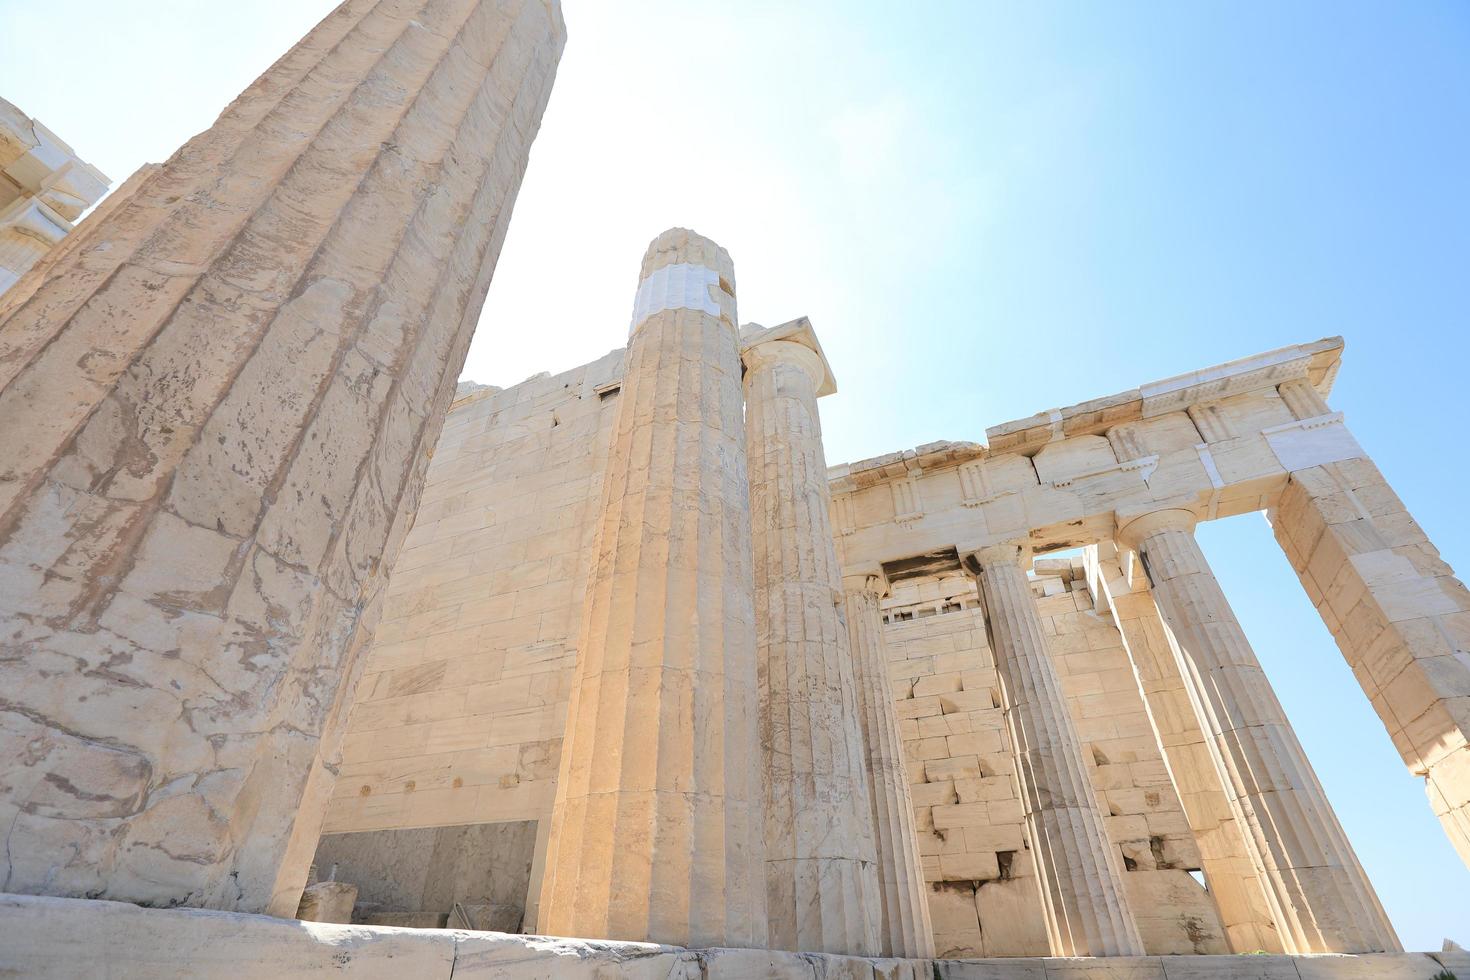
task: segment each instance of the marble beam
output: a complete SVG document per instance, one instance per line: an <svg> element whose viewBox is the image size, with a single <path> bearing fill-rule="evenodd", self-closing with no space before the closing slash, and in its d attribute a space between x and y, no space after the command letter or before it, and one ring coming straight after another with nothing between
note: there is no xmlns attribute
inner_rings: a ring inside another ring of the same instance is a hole
<svg viewBox="0 0 1470 980"><path fill-rule="evenodd" d="M1371 460L1362 457L1295 470L1270 517L1276 537L1411 773L1423 777L1431 806L1461 858L1470 866L1470 594Z"/></svg>

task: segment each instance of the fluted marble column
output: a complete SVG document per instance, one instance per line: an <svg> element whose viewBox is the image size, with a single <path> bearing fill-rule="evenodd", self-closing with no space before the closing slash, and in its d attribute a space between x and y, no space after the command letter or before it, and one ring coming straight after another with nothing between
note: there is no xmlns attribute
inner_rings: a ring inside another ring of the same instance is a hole
<svg viewBox="0 0 1470 980"><path fill-rule="evenodd" d="M887 586L881 569L856 570L843 577L845 613L853 658L855 685L868 766L881 900L880 938L882 955L917 958L934 957L935 949L901 734L888 672L880 600Z"/></svg>
<svg viewBox="0 0 1470 980"><path fill-rule="evenodd" d="M1195 517L1190 511L1168 509L1128 520L1119 530L1119 541L1136 550L1143 562L1161 614L1172 635L1181 673L1267 894L1282 942L1289 953L1351 953L1399 950L1400 944L1265 674L1194 537Z"/></svg>
<svg viewBox="0 0 1470 980"><path fill-rule="evenodd" d="M77 229L75 241L4 298L0 336L0 769L0 880L7 891L294 914L330 794L346 713L393 559L413 518L425 471L481 309L565 37L557 4L542 0L347 0L169 160Z"/></svg>
<svg viewBox="0 0 1470 980"><path fill-rule="evenodd" d="M839 575L829 512L830 500L816 398L830 374L807 325L797 332L757 329L744 350L746 417L754 555L757 658L760 683L760 736L765 809L766 881L771 947L788 950L871 955L878 953L879 890L868 787L850 647L840 608Z"/></svg>
<svg viewBox="0 0 1470 980"><path fill-rule="evenodd" d="M1123 885L1118 852L1110 842L1094 796L1080 741L1056 670L1051 662L1018 545L1004 544L986 547L967 559L977 569L1000 683L1006 722L1016 760L1016 770L1028 834L1036 862L1051 951L1055 956L1141 956L1144 952Z"/></svg>
<svg viewBox="0 0 1470 980"><path fill-rule="evenodd" d="M590 580L553 812L538 928L553 935L661 942L685 946L764 946L767 934L762 835L749 497L733 266L727 251L693 232L674 228L655 239L644 258L605 480L597 550Z"/></svg>
<svg viewBox="0 0 1470 980"><path fill-rule="evenodd" d="M1131 551L1119 555L1110 542L1087 549L1092 587L1106 600L1134 670L1148 716L1199 851L1202 868L1233 952L1283 952L1281 940L1258 872L1195 713L1179 667L1172 637L1164 624L1140 566Z"/></svg>

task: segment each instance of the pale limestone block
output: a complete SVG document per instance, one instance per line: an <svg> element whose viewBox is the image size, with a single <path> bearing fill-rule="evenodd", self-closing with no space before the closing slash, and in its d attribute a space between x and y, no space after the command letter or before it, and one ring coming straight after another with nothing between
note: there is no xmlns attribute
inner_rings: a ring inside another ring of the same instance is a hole
<svg viewBox="0 0 1470 980"><path fill-rule="evenodd" d="M428 980L448 980L455 960L456 934L438 930L415 931L301 922L255 915L187 909L163 910L143 909L128 903L0 895L0 972L35 978L115 977L121 980L242 980L316 977L345 970L371 980L396 980L406 976Z"/></svg>
<svg viewBox="0 0 1470 980"><path fill-rule="evenodd" d="M717 948L700 951L699 958L703 971L702 976L708 980L818 980L813 962L792 952L749 949L729 949Z"/></svg>
<svg viewBox="0 0 1470 980"><path fill-rule="evenodd" d="M1442 968L1458 975L1470 976L1470 952L1456 945L1451 941L1446 941L1444 950L1426 954L1440 964Z"/></svg>
<svg viewBox="0 0 1470 980"><path fill-rule="evenodd" d="M970 960L937 960L933 962L935 980L1045 980L1046 972L1044 963L1038 959L1025 960L1019 959L974 959Z"/></svg>
<svg viewBox="0 0 1470 980"><path fill-rule="evenodd" d="M1440 975L1443 968L1430 954L1410 953L1399 953L1357 956L1325 956L1319 955L1296 957L1295 963L1300 980L1393 980L1433 980Z"/></svg>
<svg viewBox="0 0 1470 980"><path fill-rule="evenodd" d="M535 936L511 936L454 931L455 943L454 977L481 980L519 980L544 977L548 980L604 980L610 976L622 980L693 980L700 975L695 954L671 947L642 943L590 943L572 939L559 939Z"/></svg>
<svg viewBox="0 0 1470 980"><path fill-rule="evenodd" d="M1164 959L1154 957L1111 957L1103 959L1048 958L1044 960L1046 980L1130 980L1165 980Z"/></svg>
<svg viewBox="0 0 1470 980"><path fill-rule="evenodd" d="M1300 980L1295 958L1276 955L1251 955L1247 956L1192 956L1170 957L1162 959L1166 980Z"/></svg>
<svg viewBox="0 0 1470 980"><path fill-rule="evenodd" d="M1035 876L996 880L982 883L976 892L975 903L984 931L983 937L984 953L989 956L1045 956L1049 951L1048 931L1041 912L1040 898ZM1017 854L1013 862L1013 873L1019 875L1026 869L1014 867L1022 855Z"/></svg>

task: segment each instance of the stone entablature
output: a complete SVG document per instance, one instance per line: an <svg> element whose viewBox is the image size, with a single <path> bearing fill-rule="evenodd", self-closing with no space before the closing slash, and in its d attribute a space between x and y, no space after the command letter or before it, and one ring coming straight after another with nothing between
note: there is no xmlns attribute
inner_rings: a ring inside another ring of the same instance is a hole
<svg viewBox="0 0 1470 980"><path fill-rule="evenodd" d="M111 180L95 167L81 160L73 149L39 121L28 117L10 102L0 99L0 295L6 291L69 232L81 215L105 194Z"/></svg>
<svg viewBox="0 0 1470 980"><path fill-rule="evenodd" d="M1335 376L1343 342L1337 338L1287 348L987 429L990 444L940 442L829 469L844 562L886 561L962 545L971 549L1020 536L1038 553L1110 540L1118 511L1145 510L1162 503L1192 507L1205 519L1270 508L1293 470L1363 455L1338 414L1299 419L1276 386L1301 378L1325 388Z"/></svg>

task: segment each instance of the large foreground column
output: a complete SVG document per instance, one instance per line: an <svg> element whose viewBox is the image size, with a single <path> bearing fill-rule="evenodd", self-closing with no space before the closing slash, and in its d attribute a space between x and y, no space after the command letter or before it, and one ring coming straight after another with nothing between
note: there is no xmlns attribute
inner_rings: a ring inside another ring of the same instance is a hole
<svg viewBox="0 0 1470 980"><path fill-rule="evenodd" d="M1349 953L1397 950L1400 945L1266 676L1194 538L1194 514L1184 510L1167 510L1132 519L1119 530L1120 539L1139 553L1165 623L1173 636L1183 678L1264 885L1283 944L1289 953Z"/></svg>
<svg viewBox="0 0 1470 980"><path fill-rule="evenodd" d="M843 576L847 628L853 657L855 686L868 765L881 899L881 955L917 958L934 957L935 949L899 723L889 676L880 606L885 583L880 567Z"/></svg>
<svg viewBox="0 0 1470 980"><path fill-rule="evenodd" d="M662 942L688 946L764 946L766 938L750 521L733 266L727 252L697 234L677 228L656 238L644 258L606 477L601 520L562 755L537 928L553 935Z"/></svg>
<svg viewBox="0 0 1470 980"><path fill-rule="evenodd" d="M782 330L762 331L744 353L747 439L753 536L757 651L760 685L760 726L766 855L766 882L771 948L864 955L878 953L879 898L872 821L850 646L839 608L840 582L829 512L830 498L817 409L818 390L830 379L825 359L817 353L809 326L785 339L763 339Z"/></svg>
<svg viewBox="0 0 1470 980"><path fill-rule="evenodd" d="M1052 955L1059 956L1141 956L1144 952L1121 878L1119 855L1110 843L1096 803L1082 749L1056 669L1046 649L1042 626L1023 566L1021 548L1008 544L988 547L971 556L968 563L977 567L1002 692L1004 713L1017 764L1016 769L1028 834L1034 851Z"/></svg>
<svg viewBox="0 0 1470 980"><path fill-rule="evenodd" d="M564 39L558 7L544 2L348 0L122 203L23 291L0 327L0 819L6 891L294 913L316 840L361 652L370 640L384 578L413 515L425 465L478 317Z"/></svg>

